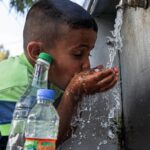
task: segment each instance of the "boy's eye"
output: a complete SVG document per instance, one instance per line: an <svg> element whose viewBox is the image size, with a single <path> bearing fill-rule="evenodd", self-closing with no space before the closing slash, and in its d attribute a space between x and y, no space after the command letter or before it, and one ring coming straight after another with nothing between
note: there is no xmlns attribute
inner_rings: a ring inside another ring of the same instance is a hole
<svg viewBox="0 0 150 150"><path fill-rule="evenodd" d="M82 54L74 54L74 56L82 56Z"/></svg>
<svg viewBox="0 0 150 150"><path fill-rule="evenodd" d="M81 51L79 51L75 53L74 52L74 56L82 56L83 54L83 52Z"/></svg>
<svg viewBox="0 0 150 150"><path fill-rule="evenodd" d="M74 56L79 57L81 57L85 54L81 51L77 51L79 52L74 53ZM92 56L90 52L88 55L90 58Z"/></svg>

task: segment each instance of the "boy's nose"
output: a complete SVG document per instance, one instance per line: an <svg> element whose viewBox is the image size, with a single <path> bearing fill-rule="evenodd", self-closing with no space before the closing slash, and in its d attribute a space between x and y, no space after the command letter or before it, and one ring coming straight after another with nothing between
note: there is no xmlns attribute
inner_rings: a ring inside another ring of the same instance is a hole
<svg viewBox="0 0 150 150"><path fill-rule="evenodd" d="M90 62L89 58L85 60L82 65L82 69L83 71L89 69L90 69Z"/></svg>

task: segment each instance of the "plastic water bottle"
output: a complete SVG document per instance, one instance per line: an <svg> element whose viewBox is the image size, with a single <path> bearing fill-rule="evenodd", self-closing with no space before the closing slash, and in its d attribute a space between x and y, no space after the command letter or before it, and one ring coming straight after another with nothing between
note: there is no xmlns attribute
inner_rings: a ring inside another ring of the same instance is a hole
<svg viewBox="0 0 150 150"><path fill-rule="evenodd" d="M43 89L39 89L37 93L37 103L30 112L29 116L28 116L26 128L25 133L25 137L26 141L24 146L24 150L55 150L56 148L55 144L57 139L58 134L59 122L59 117L57 112L55 109L55 108L52 103L54 99L55 95L55 91L53 90Z"/></svg>
<svg viewBox="0 0 150 150"><path fill-rule="evenodd" d="M43 88L47 88L48 86L48 71L50 67L50 63L52 62L52 57L45 53L40 53L40 54L36 62L35 66L34 70L35 69L32 80L31 84L28 86L24 94L21 98L17 103L13 114L13 120L12 120L10 133L7 145L6 150L23 150L24 142L25 142L24 135L26 125L26 121L29 113L30 111L36 103L36 100L37 90Z"/></svg>

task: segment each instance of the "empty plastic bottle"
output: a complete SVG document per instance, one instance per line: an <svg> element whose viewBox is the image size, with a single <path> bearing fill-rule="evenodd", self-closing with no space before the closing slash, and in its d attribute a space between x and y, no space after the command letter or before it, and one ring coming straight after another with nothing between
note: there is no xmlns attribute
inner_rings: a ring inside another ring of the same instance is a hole
<svg viewBox="0 0 150 150"><path fill-rule="evenodd" d="M27 89L24 94L21 98L17 103L13 114L13 120L12 120L10 133L7 145L6 150L23 150L24 142L25 142L24 135L26 125L26 121L29 113L30 111L36 103L36 100L37 90L43 88L48 88L48 71L50 67L50 63L52 62L52 57L45 53L40 53L35 65L35 69L32 80L31 84L27 87Z"/></svg>
<svg viewBox="0 0 150 150"><path fill-rule="evenodd" d="M55 108L52 103L54 100L55 95L55 91L53 90L43 89L39 89L37 93L37 103L30 112L29 116L28 116L26 128L25 133L25 137L26 141L24 146L24 150L55 150L56 148L56 142L58 134L59 126L59 117L57 112L55 109Z"/></svg>

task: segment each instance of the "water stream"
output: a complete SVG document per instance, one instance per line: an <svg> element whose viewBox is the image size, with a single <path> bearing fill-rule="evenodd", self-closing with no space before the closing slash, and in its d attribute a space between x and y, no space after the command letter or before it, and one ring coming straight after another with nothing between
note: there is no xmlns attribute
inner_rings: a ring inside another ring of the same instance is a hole
<svg viewBox="0 0 150 150"><path fill-rule="evenodd" d="M121 106L120 83L118 80L118 84L112 89L107 92L90 96L85 97L83 101L79 105L78 109L78 113L74 118L72 122L72 126L76 127L77 125L78 127L76 130L72 135L71 142L71 147L70 145L68 149L73 150L79 149L83 149L83 145L90 145L89 142L90 142L92 146L92 142L97 143L95 146L89 147L87 148L89 149L98 150L109 149L104 146L109 144L112 145L108 148L117 146L115 147L117 148L111 148L116 150L118 149L121 120L121 114L122 110ZM116 57L116 56L119 50L121 52L123 44L122 43L121 33L121 29L123 21L123 10L120 6L117 11L117 15L115 21L114 29L115 30L111 31L112 35L111 37L107 37L107 42L109 54L109 60L107 63L106 67L109 68L113 67L115 62L118 61ZM97 109L97 105L99 105L101 109Z"/></svg>

